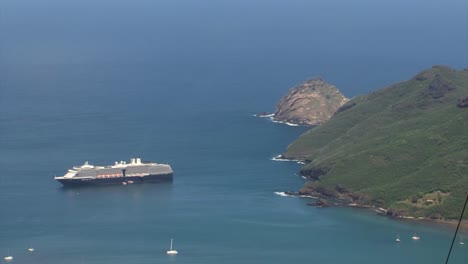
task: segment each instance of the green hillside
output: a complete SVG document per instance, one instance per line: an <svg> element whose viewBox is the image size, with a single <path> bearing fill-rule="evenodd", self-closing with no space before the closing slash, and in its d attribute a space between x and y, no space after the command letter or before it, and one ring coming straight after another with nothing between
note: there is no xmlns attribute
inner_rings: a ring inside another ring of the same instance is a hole
<svg viewBox="0 0 468 264"><path fill-rule="evenodd" d="M391 209L392 213L399 215L421 216L433 218L457 218L468 189L468 108L458 105L462 99L468 96L468 70L460 71L441 66L436 66L428 70L422 72L411 79L351 100L338 110L334 117L321 126L311 129L290 145L283 156L287 158L302 159L311 161L301 169L301 173L311 179L300 191L336 197L358 204L379 206Z"/></svg>

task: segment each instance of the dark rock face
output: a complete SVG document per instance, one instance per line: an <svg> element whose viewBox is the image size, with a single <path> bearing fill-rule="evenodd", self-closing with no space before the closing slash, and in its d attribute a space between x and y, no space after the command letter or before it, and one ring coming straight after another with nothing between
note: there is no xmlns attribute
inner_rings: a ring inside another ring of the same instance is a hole
<svg viewBox="0 0 468 264"><path fill-rule="evenodd" d="M335 191L324 188L320 186L313 186L309 187L304 187L300 189L299 194L302 195L308 195L316 197L320 197L324 199L330 198L334 198L338 195L337 194Z"/></svg>
<svg viewBox="0 0 468 264"><path fill-rule="evenodd" d="M274 115L274 119L278 121L307 125L319 125L331 118L338 109L349 100L334 86L326 82L320 78L315 78L305 82L302 84L291 89L286 96L281 99L276 108Z"/></svg>
<svg viewBox="0 0 468 264"><path fill-rule="evenodd" d="M336 191L343 194L345 193L349 193L349 189L348 191L346 188L339 185L338 184L335 188Z"/></svg>
<svg viewBox="0 0 468 264"><path fill-rule="evenodd" d="M431 219L435 220L439 219L443 219L443 216L439 213L432 213L434 214L430 214L428 218Z"/></svg>
<svg viewBox="0 0 468 264"><path fill-rule="evenodd" d="M461 108L467 108L468 106L468 96L462 98L460 98L458 102L457 106Z"/></svg>
<svg viewBox="0 0 468 264"><path fill-rule="evenodd" d="M328 201L324 199L318 199L314 204L313 202L313 206L322 207L329 207Z"/></svg>
<svg viewBox="0 0 468 264"><path fill-rule="evenodd" d="M319 180L320 177L326 175L329 170L328 168L322 167L313 167L315 168L306 169L302 169L300 172L300 174L310 179Z"/></svg>
<svg viewBox="0 0 468 264"><path fill-rule="evenodd" d="M418 103L413 104L403 105L404 108L402 108L403 111L416 107L420 109L425 110L429 109L435 105L438 105L442 103L447 102L452 100L448 94L457 89L456 85L452 83L449 79L440 75L441 74L436 74L432 73L433 76L428 80L429 82L426 89L421 92L421 99L416 102Z"/></svg>
<svg viewBox="0 0 468 264"><path fill-rule="evenodd" d="M388 210L386 213L387 216L397 217L399 216L398 212L392 210Z"/></svg>
<svg viewBox="0 0 468 264"><path fill-rule="evenodd" d="M456 87L450 82L439 75L436 75L434 79L430 82L428 89L428 95L432 97L433 99L437 99L443 97L447 93L451 91L456 89Z"/></svg>

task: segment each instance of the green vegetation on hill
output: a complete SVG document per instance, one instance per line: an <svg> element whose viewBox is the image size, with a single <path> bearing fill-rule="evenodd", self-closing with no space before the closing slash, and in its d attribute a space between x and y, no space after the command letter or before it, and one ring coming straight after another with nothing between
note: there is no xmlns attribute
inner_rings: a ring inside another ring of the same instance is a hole
<svg viewBox="0 0 468 264"><path fill-rule="evenodd" d="M311 161L301 169L301 173L311 179L300 191L306 193L319 193L323 195L341 198L351 202L363 205L373 205L388 208L395 215L420 216L434 218L455 218L459 216L460 210L468 190L468 109L456 105L468 96L468 70L460 71L441 66L436 66L428 70L422 72L410 80L395 84L367 95L354 98L341 107L331 119L321 126L311 129L290 145L283 156L287 158L302 159Z"/></svg>

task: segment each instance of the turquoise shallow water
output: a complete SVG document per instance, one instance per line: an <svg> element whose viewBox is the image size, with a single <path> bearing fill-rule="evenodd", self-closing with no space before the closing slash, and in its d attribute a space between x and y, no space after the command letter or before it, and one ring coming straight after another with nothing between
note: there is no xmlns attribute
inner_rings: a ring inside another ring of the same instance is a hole
<svg viewBox="0 0 468 264"><path fill-rule="evenodd" d="M91 1L71 2L50 0L40 5L35 1L7 1L2 5L0 79L0 255L13 254L15 263L280 263L288 262L353 263L443 263L450 242L451 230L418 223L395 221L364 210L345 208L315 208L307 206L309 199L277 196L274 192L298 189L304 181L294 174L300 169L296 163L270 161L271 157L280 153L307 128L283 126L251 115L271 109L287 88L311 76L321 75L352 96L407 78L423 68L439 63L463 67L466 42L462 35L465 5L462 1L449 1L443 5L430 1L421 6L400 1L384 2L380 6L368 1L356 1L353 6L337 1L131 1ZM63 190L52 178L87 160L95 164L108 164L138 155L148 160L171 163L175 171L174 183ZM468 247L454 247L451 263L468 263ZM172 236L179 254L171 258L165 254ZM415 231L423 238L416 243L409 239ZM400 234L403 243L395 246L396 233ZM32 255L26 252L29 245L37 249ZM446 19L433 20L435 14Z"/></svg>

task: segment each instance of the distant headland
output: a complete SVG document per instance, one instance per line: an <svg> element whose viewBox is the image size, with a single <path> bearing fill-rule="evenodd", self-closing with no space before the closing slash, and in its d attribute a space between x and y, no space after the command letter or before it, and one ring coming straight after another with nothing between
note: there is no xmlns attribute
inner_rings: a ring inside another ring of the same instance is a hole
<svg viewBox="0 0 468 264"><path fill-rule="evenodd" d="M266 112L258 114L259 117L269 117L275 122L282 123L293 126L298 125L303 125L312 126L319 125L330 119L339 108L349 100L340 92L338 88L324 81L323 79L316 77L290 89L288 93L283 97L281 99L277 105L274 113L270 113Z"/></svg>

